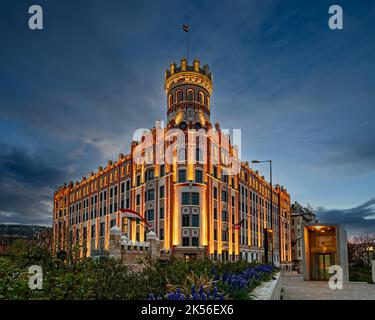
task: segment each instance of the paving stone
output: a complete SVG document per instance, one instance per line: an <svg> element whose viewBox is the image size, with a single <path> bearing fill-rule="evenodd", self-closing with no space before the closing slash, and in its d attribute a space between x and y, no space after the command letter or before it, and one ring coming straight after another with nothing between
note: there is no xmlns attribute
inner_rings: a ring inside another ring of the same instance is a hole
<svg viewBox="0 0 375 320"><path fill-rule="evenodd" d="M375 284L371 284L354 282L347 282L343 283L343 289L339 289L333 290L329 288L328 281L304 281L303 276L295 273L283 273L281 277L281 287L284 288L283 299L286 300L375 300Z"/></svg>

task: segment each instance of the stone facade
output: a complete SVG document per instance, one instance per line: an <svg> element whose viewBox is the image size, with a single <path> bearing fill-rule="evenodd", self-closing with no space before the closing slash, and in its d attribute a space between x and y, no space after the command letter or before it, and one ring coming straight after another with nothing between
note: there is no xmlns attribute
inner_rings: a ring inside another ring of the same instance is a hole
<svg viewBox="0 0 375 320"><path fill-rule="evenodd" d="M291 240L292 250L293 267L296 271L301 272L302 270L303 249L302 246L303 228L305 224L313 223L317 223L318 221L315 213L309 208L304 207L297 202L294 202L291 207L291 226L292 224L291 230L292 242Z"/></svg>

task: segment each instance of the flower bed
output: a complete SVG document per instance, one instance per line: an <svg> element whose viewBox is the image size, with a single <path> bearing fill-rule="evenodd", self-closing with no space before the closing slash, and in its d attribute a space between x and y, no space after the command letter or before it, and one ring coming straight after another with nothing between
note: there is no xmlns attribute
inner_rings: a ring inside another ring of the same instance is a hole
<svg viewBox="0 0 375 320"><path fill-rule="evenodd" d="M198 279L189 282L191 283L190 292L187 292L186 287L186 283L180 287L177 285L169 285L168 287L173 289L163 295L156 295L152 293L149 293L147 298L150 300L160 300L164 299L171 300L212 300L235 299L247 299L251 298L250 293L255 287L263 281L269 280L276 269L270 265L261 265L233 262L232 268L237 266L239 264L245 267L243 271L233 272L226 270L230 266L225 264L213 265L211 269L211 279L208 275L209 282L206 278L205 284L199 283L201 278L195 277ZM224 272L217 271L217 266L224 270ZM190 277L194 277L193 271ZM198 282L198 290L195 289Z"/></svg>

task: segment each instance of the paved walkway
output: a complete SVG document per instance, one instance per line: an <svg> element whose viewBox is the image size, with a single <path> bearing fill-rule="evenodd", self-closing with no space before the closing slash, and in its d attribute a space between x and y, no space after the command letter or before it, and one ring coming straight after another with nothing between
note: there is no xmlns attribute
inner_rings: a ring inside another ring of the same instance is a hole
<svg viewBox="0 0 375 320"><path fill-rule="evenodd" d="M281 287L284 288L283 299L286 300L375 300L375 284L371 284L355 282L347 282L343 283L343 289L339 290L340 289L333 290L329 288L328 281L304 281L303 276L295 273L283 273L281 279Z"/></svg>

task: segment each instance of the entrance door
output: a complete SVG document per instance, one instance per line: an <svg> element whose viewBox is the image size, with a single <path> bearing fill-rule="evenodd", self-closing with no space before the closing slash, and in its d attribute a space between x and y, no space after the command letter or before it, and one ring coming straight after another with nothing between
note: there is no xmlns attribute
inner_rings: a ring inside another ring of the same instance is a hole
<svg viewBox="0 0 375 320"><path fill-rule="evenodd" d="M328 280L329 278L329 268L331 265L331 254L327 253L320 253L318 254L317 255L317 280Z"/></svg>

